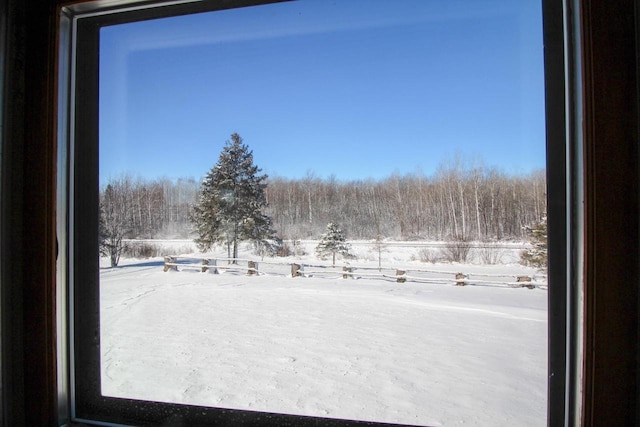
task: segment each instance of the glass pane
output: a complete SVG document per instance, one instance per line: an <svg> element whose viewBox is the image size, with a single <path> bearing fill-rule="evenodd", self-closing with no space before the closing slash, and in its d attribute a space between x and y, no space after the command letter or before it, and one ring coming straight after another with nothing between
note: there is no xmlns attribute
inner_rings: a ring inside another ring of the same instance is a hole
<svg viewBox="0 0 640 427"><path fill-rule="evenodd" d="M101 366L103 395L226 408L410 424L546 425L547 339L545 140L541 3L530 1L318 1L300 1L107 26L100 33Z"/></svg>

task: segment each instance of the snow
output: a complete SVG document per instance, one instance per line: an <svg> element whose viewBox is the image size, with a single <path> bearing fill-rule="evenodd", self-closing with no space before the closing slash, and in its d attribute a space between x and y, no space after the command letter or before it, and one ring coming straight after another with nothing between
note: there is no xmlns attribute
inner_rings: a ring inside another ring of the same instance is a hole
<svg viewBox="0 0 640 427"><path fill-rule="evenodd" d="M421 425L546 426L547 344L547 291L540 289L476 286L457 287L449 283L403 283L377 278L305 277L293 278L278 274L247 275L242 270L211 274L188 270L163 272L162 257L146 260L125 259L121 267L101 269L101 334L103 394L110 396L248 410ZM535 271L516 264L480 265L426 264L410 260L407 246L383 254L391 261L434 269L534 275ZM319 262L313 255L313 247L306 247L307 255L300 260ZM377 260L360 259L356 263L377 266Z"/></svg>

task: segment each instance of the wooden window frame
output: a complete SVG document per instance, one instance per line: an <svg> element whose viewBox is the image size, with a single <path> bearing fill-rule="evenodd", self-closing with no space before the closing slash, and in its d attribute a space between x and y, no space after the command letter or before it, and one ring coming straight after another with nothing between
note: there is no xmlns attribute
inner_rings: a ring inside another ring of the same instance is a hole
<svg viewBox="0 0 640 427"><path fill-rule="evenodd" d="M572 27L564 29L568 44L576 43L573 57L580 79L568 83L572 106L579 110L577 127L563 130L580 134L581 144L565 153L583 166L565 170L577 185L574 199L567 200L576 217L568 221L567 236L578 235L580 246L566 246L575 257L568 257L567 274L575 279L565 301L574 311L566 328L576 338L563 352L570 374L559 381L551 371L550 394L562 389L566 398L562 406L554 396L549 409L563 414L565 425L640 425L638 376L639 334L639 252L638 83L637 1L629 0L608 1L604 0L544 0L547 7L562 7L571 17ZM59 362L58 315L64 315L56 288L56 199L58 132L58 44L61 0L9 0L0 5L0 41L2 72L2 112L0 183L0 236L1 396L3 425L58 425L69 422L67 399L60 391L68 379ZM547 101L560 98L547 87ZM552 351L551 360L560 359L563 353ZM577 348L582 358L569 357ZM554 46L546 46L546 52L553 51Z"/></svg>

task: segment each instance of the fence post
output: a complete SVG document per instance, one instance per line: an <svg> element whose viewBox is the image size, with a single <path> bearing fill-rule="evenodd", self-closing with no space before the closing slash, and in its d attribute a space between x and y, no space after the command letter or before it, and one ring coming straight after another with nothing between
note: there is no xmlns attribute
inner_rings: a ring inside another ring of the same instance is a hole
<svg viewBox="0 0 640 427"><path fill-rule="evenodd" d="M177 271L179 271L178 270L177 266L173 265L169 265L169 264L177 262L175 257L167 256L164 257L164 270L162 271L166 272L171 269Z"/></svg>
<svg viewBox="0 0 640 427"><path fill-rule="evenodd" d="M530 289L534 289L535 287L535 285L531 284L531 277L527 276L517 276L517 282L522 283L520 286L522 287L526 287Z"/></svg>
<svg viewBox="0 0 640 427"><path fill-rule="evenodd" d="M207 269L210 275L211 274L218 274L219 272L217 268L217 260L215 259L207 259L207 265L208 265Z"/></svg>
<svg viewBox="0 0 640 427"><path fill-rule="evenodd" d="M301 277L302 275L301 269L301 265L294 263L291 266L291 276L294 277Z"/></svg>
<svg viewBox="0 0 640 427"><path fill-rule="evenodd" d="M406 271L404 270L396 269L396 277L397 277L396 281L399 283L405 283L406 281Z"/></svg>
<svg viewBox="0 0 640 427"><path fill-rule="evenodd" d="M257 275L258 271L258 266L257 262L252 261L248 261L248 270L247 274L250 275Z"/></svg>
<svg viewBox="0 0 640 427"><path fill-rule="evenodd" d="M354 277L350 274L347 273L353 273L353 267L351 267L343 266L343 279L346 279L350 277L352 278Z"/></svg>
<svg viewBox="0 0 640 427"><path fill-rule="evenodd" d="M468 277L468 276L462 273L457 273L455 277L456 279L456 285L459 286L463 286L467 285L467 282L463 279L467 279Z"/></svg>
<svg viewBox="0 0 640 427"><path fill-rule="evenodd" d="M209 260L205 259L202 259L202 265L201 272L206 272L208 269Z"/></svg>

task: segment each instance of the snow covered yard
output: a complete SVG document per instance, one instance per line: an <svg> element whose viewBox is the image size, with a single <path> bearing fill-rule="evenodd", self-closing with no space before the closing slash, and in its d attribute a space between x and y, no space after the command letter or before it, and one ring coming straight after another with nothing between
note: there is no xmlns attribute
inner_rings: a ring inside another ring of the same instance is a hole
<svg viewBox="0 0 640 427"><path fill-rule="evenodd" d="M240 271L215 275L186 270L163 272L161 257L148 260L124 260L121 267L101 270L101 333L103 394L111 396L251 410L423 425L538 426L546 425L547 325L547 291L538 289L475 286L457 287L450 284L402 283L382 279L296 278L272 275L248 276ZM494 266L464 265L468 269L513 272L531 272L520 265L511 264ZM450 270L451 264L439 267Z"/></svg>

